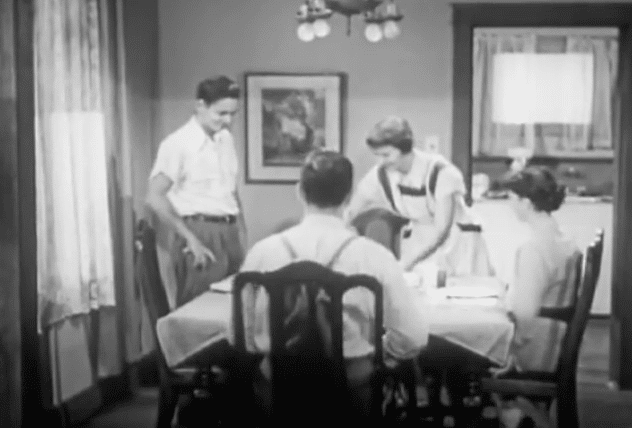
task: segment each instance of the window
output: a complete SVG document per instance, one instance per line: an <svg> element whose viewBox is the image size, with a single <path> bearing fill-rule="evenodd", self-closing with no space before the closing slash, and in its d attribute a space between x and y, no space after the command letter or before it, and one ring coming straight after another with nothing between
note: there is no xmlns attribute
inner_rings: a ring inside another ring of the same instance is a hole
<svg viewBox="0 0 632 428"><path fill-rule="evenodd" d="M618 30L605 28L476 28L474 34L473 59L473 89L472 154L476 157L508 156L515 148L526 148L537 156L558 157L611 157L613 146L612 124L613 98L617 72Z"/></svg>

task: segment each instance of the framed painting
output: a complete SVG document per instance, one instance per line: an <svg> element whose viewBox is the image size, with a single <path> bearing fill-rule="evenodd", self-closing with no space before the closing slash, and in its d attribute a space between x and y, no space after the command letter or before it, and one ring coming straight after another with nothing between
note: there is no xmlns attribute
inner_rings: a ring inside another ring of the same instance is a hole
<svg viewBox="0 0 632 428"><path fill-rule="evenodd" d="M246 73L245 78L245 153L246 157L245 168L247 183L263 183L276 184L297 182L300 174L300 168L305 157L311 150L321 149L343 152L343 126L344 104L346 100L346 75L341 73L299 74L267 73Z"/></svg>

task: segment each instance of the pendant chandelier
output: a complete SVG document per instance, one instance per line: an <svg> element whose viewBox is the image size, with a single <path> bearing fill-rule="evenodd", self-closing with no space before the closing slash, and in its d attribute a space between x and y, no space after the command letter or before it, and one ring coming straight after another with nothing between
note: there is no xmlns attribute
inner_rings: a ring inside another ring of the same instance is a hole
<svg viewBox="0 0 632 428"><path fill-rule="evenodd" d="M330 34L331 28L328 20L334 12L338 13L347 17L347 36L351 35L351 17L355 15L364 15L366 39L371 42L378 42L383 39L395 39L401 32L398 22L403 18L393 0L386 1L382 0L306 0L297 13L297 19L299 23L296 34L301 41L308 42L318 38L323 38Z"/></svg>

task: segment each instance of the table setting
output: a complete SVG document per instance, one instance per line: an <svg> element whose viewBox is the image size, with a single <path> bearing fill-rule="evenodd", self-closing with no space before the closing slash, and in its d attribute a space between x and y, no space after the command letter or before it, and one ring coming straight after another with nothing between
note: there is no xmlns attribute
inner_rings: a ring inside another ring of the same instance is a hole
<svg viewBox="0 0 632 428"><path fill-rule="evenodd" d="M508 357L510 344L514 333L514 327L507 316L502 303L505 287L498 279L490 277L447 277L443 287L431 286L416 274L410 272L405 275L407 284L414 288L423 302L423 307L428 316L430 334L437 336L462 347L501 366L505 364ZM158 320L157 325L158 340L168 365L173 368L185 363L203 352L212 352L213 346L226 340L228 324L232 313L232 286L233 276L209 285L209 290L191 301Z"/></svg>

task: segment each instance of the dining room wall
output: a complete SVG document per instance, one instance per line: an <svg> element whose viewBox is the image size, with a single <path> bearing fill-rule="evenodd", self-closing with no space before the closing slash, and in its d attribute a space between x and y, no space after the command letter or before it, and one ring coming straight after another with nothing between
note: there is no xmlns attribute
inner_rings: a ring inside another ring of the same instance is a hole
<svg viewBox="0 0 632 428"><path fill-rule="evenodd" d="M350 38L346 36L346 22L340 15L331 18L332 32L327 38L307 43L299 41L296 35L295 13L302 2L294 0L279 0L267 2L242 0L219 1L189 0L160 0L159 7L159 91L160 97L155 144L182 124L192 112L195 87L200 80L214 74L226 74L243 82L243 73L250 71L308 73L326 71L345 72L348 76L348 94L344 151L355 164L356 177L367 171L373 160L364 143L364 137L370 126L387 114L397 114L408 118L417 139L421 140L427 135L439 135L443 152L449 155L450 109L450 70L451 52L448 2L408 0L396 1L406 15L401 23L403 31L399 39L372 44L364 38L364 23L357 17L353 18ZM294 185L242 184L240 189L246 216L250 245L270 233L282 220L301 215ZM244 118L242 109L233 128L242 171L244 162Z"/></svg>
<svg viewBox="0 0 632 428"><path fill-rule="evenodd" d="M365 134L373 124L386 115L395 114L406 117L410 122L417 140L421 143L428 136L439 136L440 152L450 157L451 139L452 101L452 36L450 0L396 0L405 17L401 22L402 33L398 39L371 44L364 37L364 24L359 17L353 17L351 35L347 38L345 19L338 15L331 18L332 31L328 37L308 43L301 42L296 36L296 12L302 1L297 0L253 1L247 0L159 0L159 98L154 145L181 125L192 112L195 87L200 80L214 74L226 74L243 81L243 74L248 71L299 72L338 71L348 73L348 94L344 151L355 165L356 179L368 170L373 160L364 143ZM282 220L301 215L293 185L241 184L240 186L248 227L250 245L270 233ZM244 115L239 114L233 128L242 169L244 162Z"/></svg>

